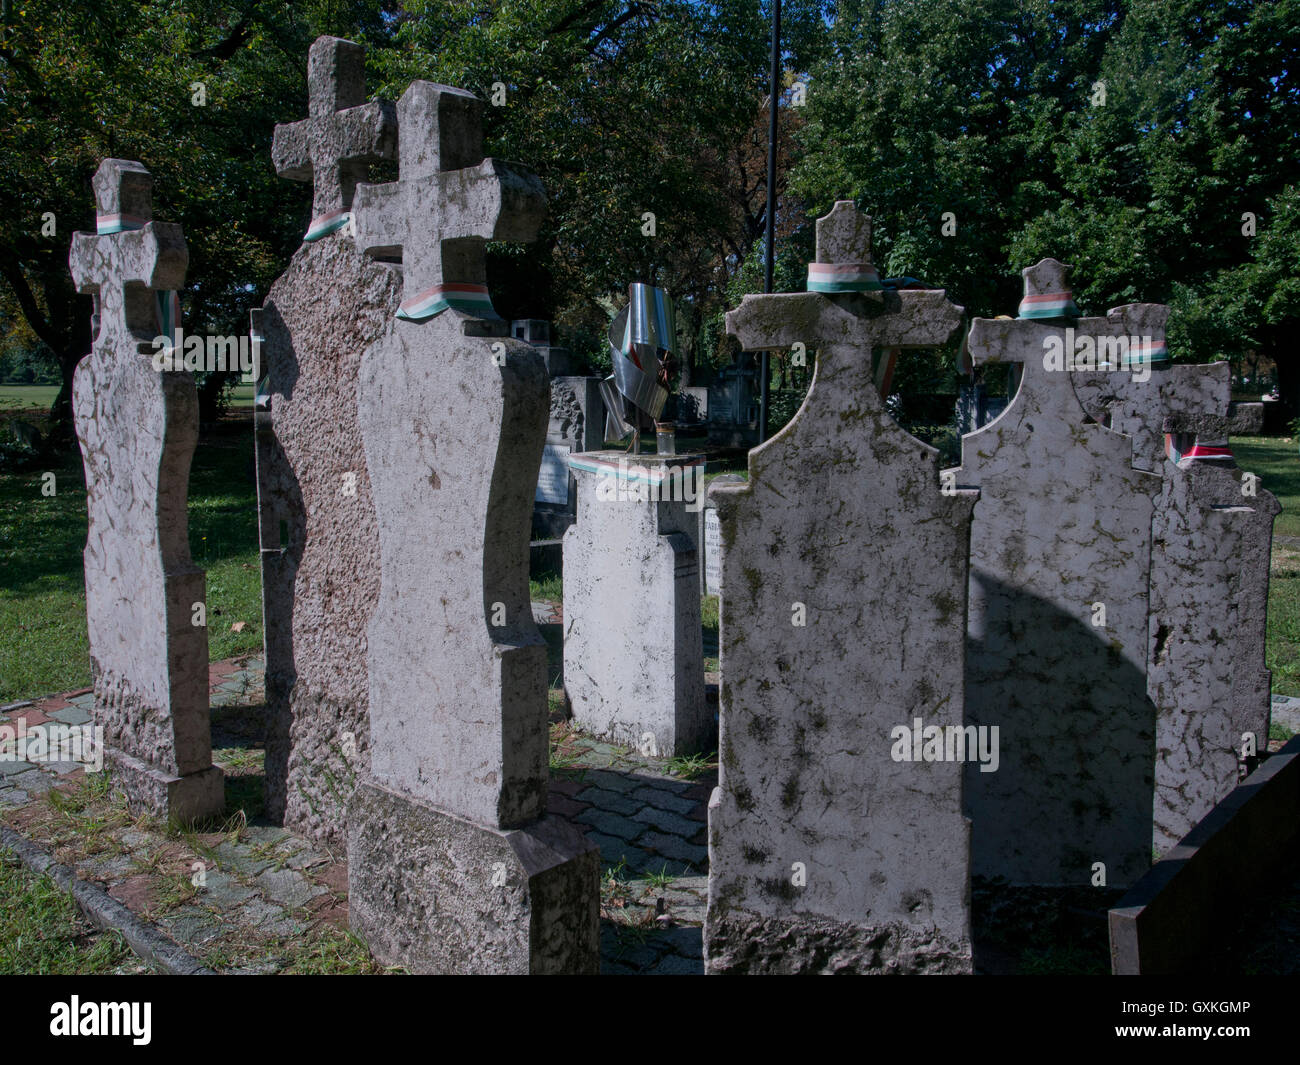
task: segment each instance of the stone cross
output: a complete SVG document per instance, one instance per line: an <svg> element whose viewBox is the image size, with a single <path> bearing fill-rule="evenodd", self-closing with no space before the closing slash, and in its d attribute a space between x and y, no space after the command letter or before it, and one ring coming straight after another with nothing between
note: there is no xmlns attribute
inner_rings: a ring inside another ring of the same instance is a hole
<svg viewBox="0 0 1300 1065"><path fill-rule="evenodd" d="M361 357L356 401L378 530L380 594L367 630L371 771L361 779L347 811L351 922L377 955L420 972L591 972L598 965L598 852L576 827L547 812L548 746L545 646L531 614L528 590L529 528L548 419L549 377L537 348L507 336L507 324L492 316L483 274L483 240L535 235L545 196L536 176L482 157L481 104L467 92L417 81L400 98L400 179L388 186L360 186L357 196L357 246L390 256L400 250L408 303ZM461 304L463 288L428 292L443 283L476 286L483 304Z"/></svg>
<svg viewBox="0 0 1300 1065"><path fill-rule="evenodd" d="M981 498L972 528L966 680L966 724L1001 728L1001 768L987 775L968 765L965 802L972 818L973 874L1031 884L1089 884L1100 861L1112 887L1132 882L1149 867L1155 710L1147 696L1148 584L1153 506L1161 480L1132 467L1132 439L1096 423L1078 404L1068 360L1097 350L1099 338L1119 336L1126 328L1122 308L1103 318L1071 318L1067 267L1049 258L1023 272L1032 318L974 320L968 342L973 363L1008 361L1022 366L1020 389L999 419L963 438L963 466L953 474L957 483L980 488Z"/></svg>
<svg viewBox="0 0 1300 1065"><path fill-rule="evenodd" d="M152 222L152 175L138 162L106 158L92 179L97 203L98 234L74 233L69 264L78 293L94 295L98 302L99 333L133 334L139 339L152 339L158 332L155 291L180 289L189 259L180 225Z"/></svg>
<svg viewBox="0 0 1300 1065"><path fill-rule="evenodd" d="M94 178L101 235L74 234L69 264L79 292L99 294L103 314L92 352L76 368L73 385L74 420L86 471L88 529L84 557L88 632L95 700L94 723L104 728L105 762L111 767L113 784L133 805L175 822L190 822L219 815L224 807L223 774L211 762L204 574L190 559L186 507L190 462L198 435L198 396L190 373L154 370L144 338L155 335L155 290L177 290L183 284L187 252L180 226L152 221L149 174L139 163L112 159L103 161Z"/></svg>
<svg viewBox="0 0 1300 1065"><path fill-rule="evenodd" d="M368 160L396 155L396 114L392 103L364 104L362 47L325 36L311 48L312 119L277 129L276 152L283 154L290 145L307 166L289 175L315 178L318 216L254 320L267 374L255 416L267 708L265 805L267 817L338 852L347 849L346 805L358 779L369 766L368 678L366 671L366 629L379 594L379 566L375 510L357 413L357 387L362 355L387 329L400 302L400 269L365 257L352 239L316 239L346 225L355 184Z"/></svg>
<svg viewBox="0 0 1300 1065"><path fill-rule="evenodd" d="M351 208L356 183L365 177L367 165L395 156L398 127L391 103L365 101L363 46L343 39L323 35L311 46L308 62L309 118L294 123L275 126L271 156L278 176L313 183L313 221Z"/></svg>
<svg viewBox="0 0 1300 1065"><path fill-rule="evenodd" d="M482 101L461 89L415 80L399 101L397 111L401 130L399 180L386 185L360 185L357 194L357 245L377 259L402 259L404 278L402 317L421 321L448 305L478 318L497 318L486 295L485 243L489 240L528 241L535 238L545 207L545 195L538 177L521 169L483 156Z"/></svg>
<svg viewBox="0 0 1300 1065"><path fill-rule="evenodd" d="M745 297L726 324L749 351L803 344L817 352L813 385L792 423L750 453L748 484L713 486L722 540L720 771L709 809L710 873L704 948L708 972L970 972L968 829L961 810L962 765L942 762L895 758L894 729L960 726L966 545L976 493L940 486L937 452L901 429L885 409L870 372L875 348L943 345L960 326L962 311L939 290L885 291L873 287L869 220L845 200L817 224L816 292ZM834 291L846 283L867 291Z"/></svg>

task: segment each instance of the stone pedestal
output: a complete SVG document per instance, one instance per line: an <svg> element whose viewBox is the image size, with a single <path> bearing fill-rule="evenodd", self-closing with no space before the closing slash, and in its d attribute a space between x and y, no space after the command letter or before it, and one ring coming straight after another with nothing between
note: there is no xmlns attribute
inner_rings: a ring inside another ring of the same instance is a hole
<svg viewBox="0 0 1300 1065"><path fill-rule="evenodd" d="M519 829L502 829L465 820L371 781L364 781L354 794L348 810L351 928L365 939L376 959L423 974L596 974L599 967L599 894L590 887L599 882L599 855L576 826L550 815Z"/></svg>
<svg viewBox="0 0 1300 1065"><path fill-rule="evenodd" d="M569 461L577 482L578 518L564 536L564 683L576 726L585 732L665 758L713 749L714 723L706 705L703 678L698 556L696 542L703 491L703 460L700 455L634 456L616 450L573 455Z"/></svg>

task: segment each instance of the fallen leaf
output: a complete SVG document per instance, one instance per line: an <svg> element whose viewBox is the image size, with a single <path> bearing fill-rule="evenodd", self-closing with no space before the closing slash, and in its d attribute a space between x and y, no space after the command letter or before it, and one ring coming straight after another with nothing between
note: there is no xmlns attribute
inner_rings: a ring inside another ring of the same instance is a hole
<svg viewBox="0 0 1300 1065"><path fill-rule="evenodd" d="M238 633L244 631L247 625L246 622L241 621L233 623L230 628L230 631Z"/></svg>

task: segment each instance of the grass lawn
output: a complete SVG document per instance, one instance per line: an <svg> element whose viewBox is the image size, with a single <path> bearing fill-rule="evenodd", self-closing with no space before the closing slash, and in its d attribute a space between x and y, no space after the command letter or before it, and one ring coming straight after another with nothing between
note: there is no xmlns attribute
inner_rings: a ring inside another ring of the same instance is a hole
<svg viewBox="0 0 1300 1065"><path fill-rule="evenodd" d="M1293 438L1236 437L1231 440L1232 450L1241 469L1260 475L1262 486L1276 495L1283 509L1275 520L1269 598L1266 647L1266 662L1272 673L1272 689L1275 694L1300 696L1300 548L1277 543L1279 537L1300 537L1300 453Z"/></svg>
<svg viewBox="0 0 1300 1065"><path fill-rule="evenodd" d="M71 897L46 877L37 877L0 852L0 897L5 903L0 909L0 974L49 974L72 975L136 973L149 971L129 949L119 933L113 930L99 931L86 922Z"/></svg>
<svg viewBox="0 0 1300 1065"><path fill-rule="evenodd" d="M86 686L90 681L82 558L87 526L84 481L79 452L72 450L48 470L0 474L0 704ZM253 435L247 410L236 412L199 442L192 465L189 505L191 552L196 563L206 569L210 655L215 660L262 650L261 591L256 532L256 496L253 472ZM41 492L44 472L54 472L55 495L47 496ZM230 632L231 623L246 622L243 632Z"/></svg>
<svg viewBox="0 0 1300 1065"><path fill-rule="evenodd" d="M15 409L38 408L44 411L48 411L58 394L59 386L55 385L0 385L0 409Z"/></svg>

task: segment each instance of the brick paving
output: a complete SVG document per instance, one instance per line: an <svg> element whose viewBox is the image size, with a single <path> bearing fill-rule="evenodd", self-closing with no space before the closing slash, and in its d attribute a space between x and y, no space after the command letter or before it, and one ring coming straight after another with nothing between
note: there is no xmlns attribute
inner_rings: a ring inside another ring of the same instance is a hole
<svg viewBox="0 0 1300 1065"><path fill-rule="evenodd" d="M96 779L77 764L19 761L13 744L0 751L0 819L105 890L212 968L225 972L264 973L302 970L302 953L336 948L347 926L347 872L342 858L279 827L259 822L264 699L261 661L244 657L211 665L214 760L226 770L229 821L203 832L177 833L128 812L86 786ZM703 974L701 932L707 893L706 803L716 780L715 768L690 781L668 772L669 764L571 732L562 724L553 729L550 811L575 821L601 849L601 970L607 974ZM19 732L51 722L73 725L89 724L92 694L82 690L0 708L0 723ZM347 971L371 971L376 967L354 957Z"/></svg>

